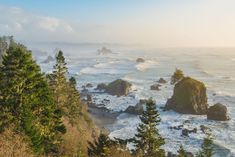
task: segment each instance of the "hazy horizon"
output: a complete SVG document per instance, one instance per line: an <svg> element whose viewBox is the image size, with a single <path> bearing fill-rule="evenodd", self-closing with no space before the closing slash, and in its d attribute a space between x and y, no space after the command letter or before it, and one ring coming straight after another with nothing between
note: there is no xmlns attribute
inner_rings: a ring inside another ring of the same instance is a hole
<svg viewBox="0 0 235 157"><path fill-rule="evenodd" d="M135 0L128 0L112 1L106 0L96 1L72 0L68 2L63 0L55 1L48 1L44 0L40 1L30 1L24 0L20 1L12 0L1 0L0 7L0 11L4 13L0 18L0 35L13 35L18 41L31 42L47 42L51 43L55 42L74 43L104 43L147 46L156 47L184 47L234 47L235 35L235 23L233 19L235 18L235 11L233 8L235 1L231 0L201 0L193 1L181 0L177 1L169 0L151 0L147 1Z"/></svg>

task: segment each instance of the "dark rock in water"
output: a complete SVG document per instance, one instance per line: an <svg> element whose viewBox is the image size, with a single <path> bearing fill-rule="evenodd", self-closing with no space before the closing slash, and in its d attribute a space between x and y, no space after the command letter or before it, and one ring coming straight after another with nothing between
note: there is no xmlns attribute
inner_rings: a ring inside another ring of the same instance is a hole
<svg viewBox="0 0 235 157"><path fill-rule="evenodd" d="M195 128L191 130L187 129L183 129L182 132L182 136L189 136L190 133L197 133L197 128Z"/></svg>
<svg viewBox="0 0 235 157"><path fill-rule="evenodd" d="M167 157L177 157L177 155L172 153L173 152L168 152L167 155Z"/></svg>
<svg viewBox="0 0 235 157"><path fill-rule="evenodd" d="M136 61L138 63L142 63L146 61L142 58L137 58Z"/></svg>
<svg viewBox="0 0 235 157"><path fill-rule="evenodd" d="M148 100L144 100L142 99L134 106L129 106L124 112L132 114L134 114L138 115L142 114L142 113L144 110L144 106L143 106L146 102Z"/></svg>
<svg viewBox="0 0 235 157"><path fill-rule="evenodd" d="M185 77L175 85L174 90L174 92L172 98L168 99L167 104L166 102L165 108L166 110L170 110L171 109L177 112L185 114L206 114L207 112L208 107L207 100L206 88L204 84L203 83L189 77Z"/></svg>
<svg viewBox="0 0 235 157"><path fill-rule="evenodd" d="M204 125L200 125L200 129L203 133L207 133L207 131L211 131L210 128Z"/></svg>
<svg viewBox="0 0 235 157"><path fill-rule="evenodd" d="M90 88L94 87L93 86L91 83L87 83L85 87Z"/></svg>
<svg viewBox="0 0 235 157"><path fill-rule="evenodd" d="M103 90L106 90L107 85L103 83L99 84L98 84L95 90L101 90L99 91Z"/></svg>
<svg viewBox="0 0 235 157"><path fill-rule="evenodd" d="M120 79L118 79L112 82L107 85L103 83L97 85L96 91L97 90L101 90L109 94L114 95L120 96L124 96L128 95L129 92L132 85L128 82L124 80Z"/></svg>
<svg viewBox="0 0 235 157"><path fill-rule="evenodd" d="M153 85L151 85L150 88L151 90L155 90L159 91L161 89L159 87L162 85L156 84Z"/></svg>
<svg viewBox="0 0 235 157"><path fill-rule="evenodd" d="M156 82L163 84L167 83L167 81L165 79L161 78Z"/></svg>
<svg viewBox="0 0 235 157"><path fill-rule="evenodd" d="M188 138L189 134L189 133L187 129L183 129L182 132L182 136L187 136Z"/></svg>
<svg viewBox="0 0 235 157"><path fill-rule="evenodd" d="M183 125L178 125L180 126L174 126L172 127L171 125L170 129L179 130L181 130L183 127Z"/></svg>
<svg viewBox="0 0 235 157"><path fill-rule="evenodd" d="M212 120L222 121L226 121L230 119L228 115L227 114L227 108L226 106L219 103L218 103L214 105L209 108L207 112L207 119Z"/></svg>
<svg viewBox="0 0 235 157"><path fill-rule="evenodd" d="M54 61L55 59L51 56L50 55L47 57L48 58L41 62L44 63L49 63Z"/></svg>
<svg viewBox="0 0 235 157"><path fill-rule="evenodd" d="M106 92L112 95L123 96L128 95L129 92L132 85L128 82L121 79L118 79L110 83L106 86L105 92Z"/></svg>
<svg viewBox="0 0 235 157"><path fill-rule="evenodd" d="M102 49L98 49L97 51L99 55L103 55L112 53L112 51L111 50L106 48L107 47L102 47Z"/></svg>

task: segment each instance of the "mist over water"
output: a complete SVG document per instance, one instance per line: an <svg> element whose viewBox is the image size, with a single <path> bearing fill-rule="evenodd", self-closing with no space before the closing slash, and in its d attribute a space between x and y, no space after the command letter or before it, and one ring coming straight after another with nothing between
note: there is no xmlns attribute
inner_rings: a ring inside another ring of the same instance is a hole
<svg viewBox="0 0 235 157"><path fill-rule="evenodd" d="M108 45L107 47L115 53L103 55L98 55L97 50L104 46L101 44L95 44L91 45L87 44L75 45L48 45L36 45L30 46L34 51L34 56L44 72L51 72L54 63L46 64L41 63L49 54L54 56L53 51L57 46L64 52L68 66L70 75L76 76L79 90L81 86L91 82L95 86L100 83L108 83L116 79L121 78L130 82L133 84L131 93L125 97L117 97L104 94L100 94L92 95L96 102L99 103L105 98L110 100L110 103L105 104L107 108L113 111L125 110L130 105L134 106L140 99L144 99L152 97L156 100L160 113L162 121L159 127L160 132L166 139L166 145L163 147L167 150L176 151L182 142L186 149L196 152L200 146L204 135L200 130L200 125L205 125L211 128L214 136L217 150L224 149L220 152L231 156L235 155L235 73L235 49L229 48L199 48L155 49L147 49L117 45ZM170 111L164 112L159 108L164 106L168 98L170 98L173 92L173 86L169 84L170 78L176 68L182 69L186 75L194 78L205 83L207 91L209 106L219 102L227 106L231 120L227 122L208 121L205 116L183 115ZM110 137L128 138L133 136L139 121L137 116L126 114L121 114L115 123L106 127L110 130ZM186 120L190 120L190 124L185 124L185 128L198 128L198 133L194 134L190 134L188 138L182 137L180 130L172 130L168 128L174 126L183 124ZM161 77L165 79L169 82L162 86L160 91L151 91L150 86L154 84ZM140 57L146 60L144 63L136 63L136 59Z"/></svg>

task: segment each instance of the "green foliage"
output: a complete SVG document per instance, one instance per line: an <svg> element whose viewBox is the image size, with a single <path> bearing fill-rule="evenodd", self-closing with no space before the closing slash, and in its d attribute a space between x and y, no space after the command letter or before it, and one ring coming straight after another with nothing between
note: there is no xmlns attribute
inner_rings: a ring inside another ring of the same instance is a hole
<svg viewBox="0 0 235 157"><path fill-rule="evenodd" d="M175 84L176 83L185 77L184 76L184 75L182 70L178 69L176 69L176 70L172 76L171 79L171 84Z"/></svg>
<svg viewBox="0 0 235 157"><path fill-rule="evenodd" d="M78 121L77 119L81 113L81 108L80 95L77 89L76 88L76 79L72 76L68 81L66 77L68 73L64 56L62 51L59 51L57 55L56 56L56 63L54 67L54 70L52 74L48 75L49 80L51 89L52 89L54 98L56 104L62 111L63 116L67 117L70 123L73 125Z"/></svg>
<svg viewBox="0 0 235 157"><path fill-rule="evenodd" d="M25 133L30 139L33 150L39 154L53 154L57 152L57 147L61 140L61 134L65 132L56 128L64 128L62 123L61 116L58 112L55 112L57 109L52 98L51 92L45 79L43 74L40 72L40 68L32 58L31 51L27 50L26 46L14 43L16 44L11 44L9 48L3 58L2 66L0 68L1 73L0 76L0 111L5 119L0 119L1 129L2 130L10 125L14 125L16 131L21 131Z"/></svg>
<svg viewBox="0 0 235 157"><path fill-rule="evenodd" d="M177 157L187 157L187 154L182 145L180 145L180 149L177 151L178 153Z"/></svg>
<svg viewBox="0 0 235 157"><path fill-rule="evenodd" d="M88 156L91 157L110 157L111 152L110 151L110 147L115 144L114 143L112 140L110 140L108 136L102 133L101 133L98 139L99 140L95 140L94 143L90 142L88 142Z"/></svg>
<svg viewBox="0 0 235 157"><path fill-rule="evenodd" d="M151 99L150 98L146 104L146 109L140 117L141 122L139 125L137 129L137 133L133 142L134 142L136 149L136 151L141 152L142 152L144 157L161 157L165 156L165 154L164 150L159 147L161 146L165 143L164 140L159 133L157 127L161 120L158 111L157 111L155 102Z"/></svg>
<svg viewBox="0 0 235 157"><path fill-rule="evenodd" d="M210 133L207 133L207 137L204 138L203 143L201 146L201 150L196 154L196 157L211 157L215 154L213 146L213 140Z"/></svg>

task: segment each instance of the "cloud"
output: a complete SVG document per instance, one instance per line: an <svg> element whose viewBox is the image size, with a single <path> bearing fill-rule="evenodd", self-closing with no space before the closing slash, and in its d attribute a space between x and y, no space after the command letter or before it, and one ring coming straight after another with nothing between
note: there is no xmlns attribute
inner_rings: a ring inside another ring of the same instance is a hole
<svg viewBox="0 0 235 157"><path fill-rule="evenodd" d="M24 40L45 41L53 41L67 39L71 38L71 34L72 36L74 32L74 29L72 25L67 22L58 18L39 15L29 12L17 7L10 7L0 6L0 12L5 14L0 15L0 29L1 35L12 35L16 36L17 39Z"/></svg>

